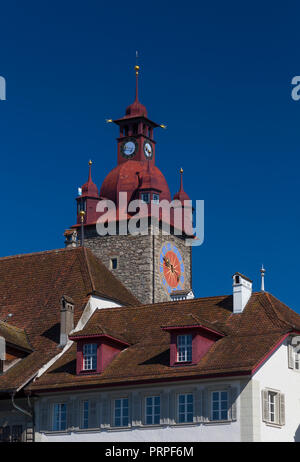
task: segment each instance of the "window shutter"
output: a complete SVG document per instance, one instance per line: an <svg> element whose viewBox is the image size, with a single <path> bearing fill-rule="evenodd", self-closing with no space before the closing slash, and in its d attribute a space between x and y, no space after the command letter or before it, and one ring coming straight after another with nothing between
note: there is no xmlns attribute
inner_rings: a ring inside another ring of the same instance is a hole
<svg viewBox="0 0 300 462"><path fill-rule="evenodd" d="M103 396L102 401L101 399L102 406L102 410L101 414L102 426L104 428L110 427L111 423L111 416L110 407L111 405L110 400L107 396Z"/></svg>
<svg viewBox="0 0 300 462"><path fill-rule="evenodd" d="M202 391L200 390L195 390L194 396L195 404L194 417L194 421L199 422L203 421L202 420Z"/></svg>
<svg viewBox="0 0 300 462"><path fill-rule="evenodd" d="M66 405L67 419L67 429L71 429L74 425L73 423L74 417L74 401L73 399L69 401L68 401Z"/></svg>
<svg viewBox="0 0 300 462"><path fill-rule="evenodd" d="M293 344L292 346L289 342L288 347L288 367L292 369L294 369L294 351Z"/></svg>
<svg viewBox="0 0 300 462"><path fill-rule="evenodd" d="M79 398L78 400L77 398L73 400L73 413L72 426L77 427L81 426L80 425L80 418L81 414L80 403Z"/></svg>
<svg viewBox="0 0 300 462"><path fill-rule="evenodd" d="M208 389L204 389L202 392L202 407L203 421L205 422L209 422L207 421L211 420L210 413L210 409L211 405L210 400L210 393Z"/></svg>
<svg viewBox="0 0 300 462"><path fill-rule="evenodd" d="M44 403L40 402L39 419L39 426L41 431L45 431L50 430L50 412L52 409L52 408L48 403Z"/></svg>
<svg viewBox="0 0 300 462"><path fill-rule="evenodd" d="M161 424L168 424L169 422L169 394L167 391L163 391L161 394Z"/></svg>
<svg viewBox="0 0 300 462"><path fill-rule="evenodd" d="M266 422L268 422L269 418L268 405L268 391L266 390L262 390L262 420Z"/></svg>
<svg viewBox="0 0 300 462"><path fill-rule="evenodd" d="M281 425L285 425L285 395L281 393L279 395L279 424Z"/></svg>
<svg viewBox="0 0 300 462"><path fill-rule="evenodd" d="M98 426L98 410L97 401L96 399L93 399L89 400L89 428L97 428Z"/></svg>
<svg viewBox="0 0 300 462"><path fill-rule="evenodd" d="M176 392L174 390L170 392L169 408L170 414L170 424L175 424L178 418L177 416L178 414L178 401Z"/></svg>
<svg viewBox="0 0 300 462"><path fill-rule="evenodd" d="M133 426L137 426L141 425L141 401L142 401L140 393L134 393L132 399L132 424Z"/></svg>
<svg viewBox="0 0 300 462"><path fill-rule="evenodd" d="M238 395L236 387L231 387L229 391L230 407L229 413L229 417L232 421L236 421L237 419L237 395Z"/></svg>

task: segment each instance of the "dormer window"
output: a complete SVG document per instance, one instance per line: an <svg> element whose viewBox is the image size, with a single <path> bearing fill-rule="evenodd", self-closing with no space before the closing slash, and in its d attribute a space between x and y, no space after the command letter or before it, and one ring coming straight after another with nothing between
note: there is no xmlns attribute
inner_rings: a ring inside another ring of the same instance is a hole
<svg viewBox="0 0 300 462"><path fill-rule="evenodd" d="M96 370L97 368L97 344L84 344L83 349L83 369L84 371L91 370Z"/></svg>
<svg viewBox="0 0 300 462"><path fill-rule="evenodd" d="M210 349L214 343L224 336L224 334L199 323L200 324L188 324L180 326L176 325L162 326L162 329L170 333L170 366L179 367L185 364L197 364L201 359Z"/></svg>
<svg viewBox="0 0 300 462"><path fill-rule="evenodd" d="M178 335L177 340L177 361L180 362L191 362L192 360L192 336L193 335L190 334L186 335Z"/></svg>
<svg viewBox="0 0 300 462"><path fill-rule="evenodd" d="M142 193L141 196L141 200L146 203L149 203L150 201L150 193Z"/></svg>
<svg viewBox="0 0 300 462"><path fill-rule="evenodd" d="M103 372L107 366L111 363L115 356L119 354L123 349L128 347L130 345L126 341L119 339L105 333L99 333L99 330L102 330L98 324L97 328L98 332L88 332L87 336L83 330L69 335L69 339L77 343L77 350L76 371L77 375L86 374L99 374Z"/></svg>

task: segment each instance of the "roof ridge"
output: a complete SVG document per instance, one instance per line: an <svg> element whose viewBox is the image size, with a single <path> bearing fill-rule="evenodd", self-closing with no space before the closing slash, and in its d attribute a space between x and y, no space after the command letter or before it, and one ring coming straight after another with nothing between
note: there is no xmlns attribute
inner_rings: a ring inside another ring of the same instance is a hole
<svg viewBox="0 0 300 462"><path fill-rule="evenodd" d="M21 254L12 255L0 257L0 262L4 260L10 260L15 258L19 258L32 257L32 256L45 254L62 252L67 251L75 251L79 249L79 247L74 248L68 247L69 248L64 248L54 249L43 251L34 252Z"/></svg>

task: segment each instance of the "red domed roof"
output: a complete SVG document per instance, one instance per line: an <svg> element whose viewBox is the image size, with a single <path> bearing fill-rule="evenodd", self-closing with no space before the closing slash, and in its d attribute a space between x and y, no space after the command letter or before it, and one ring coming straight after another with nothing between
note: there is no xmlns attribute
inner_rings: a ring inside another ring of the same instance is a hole
<svg viewBox="0 0 300 462"><path fill-rule="evenodd" d="M137 100L136 99L133 103L126 108L126 116L132 116L130 117L137 116L142 116L147 117L147 111L146 107Z"/></svg>
<svg viewBox="0 0 300 462"><path fill-rule="evenodd" d="M111 200L116 204L118 204L118 196L119 192L127 192L128 196L128 202L134 199L138 198L138 193L141 188L144 189L143 182L143 178L148 184L150 180L152 187L160 191L160 200L166 199L166 200L171 201L171 197L168 185L164 176L160 170L154 165L152 164L150 170L148 166L149 161L136 161L130 160L123 163L114 168L107 176L103 182L100 191L100 196Z"/></svg>

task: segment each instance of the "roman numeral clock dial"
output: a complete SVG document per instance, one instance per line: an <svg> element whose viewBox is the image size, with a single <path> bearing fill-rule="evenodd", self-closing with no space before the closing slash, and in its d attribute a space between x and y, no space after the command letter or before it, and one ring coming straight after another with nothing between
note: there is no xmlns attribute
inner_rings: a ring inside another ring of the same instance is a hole
<svg viewBox="0 0 300 462"><path fill-rule="evenodd" d="M161 282L166 291L170 294L173 290L183 290L185 281L185 271L183 259L177 247L173 244L168 242L163 245L160 252L159 261L159 270L160 274Z"/></svg>

